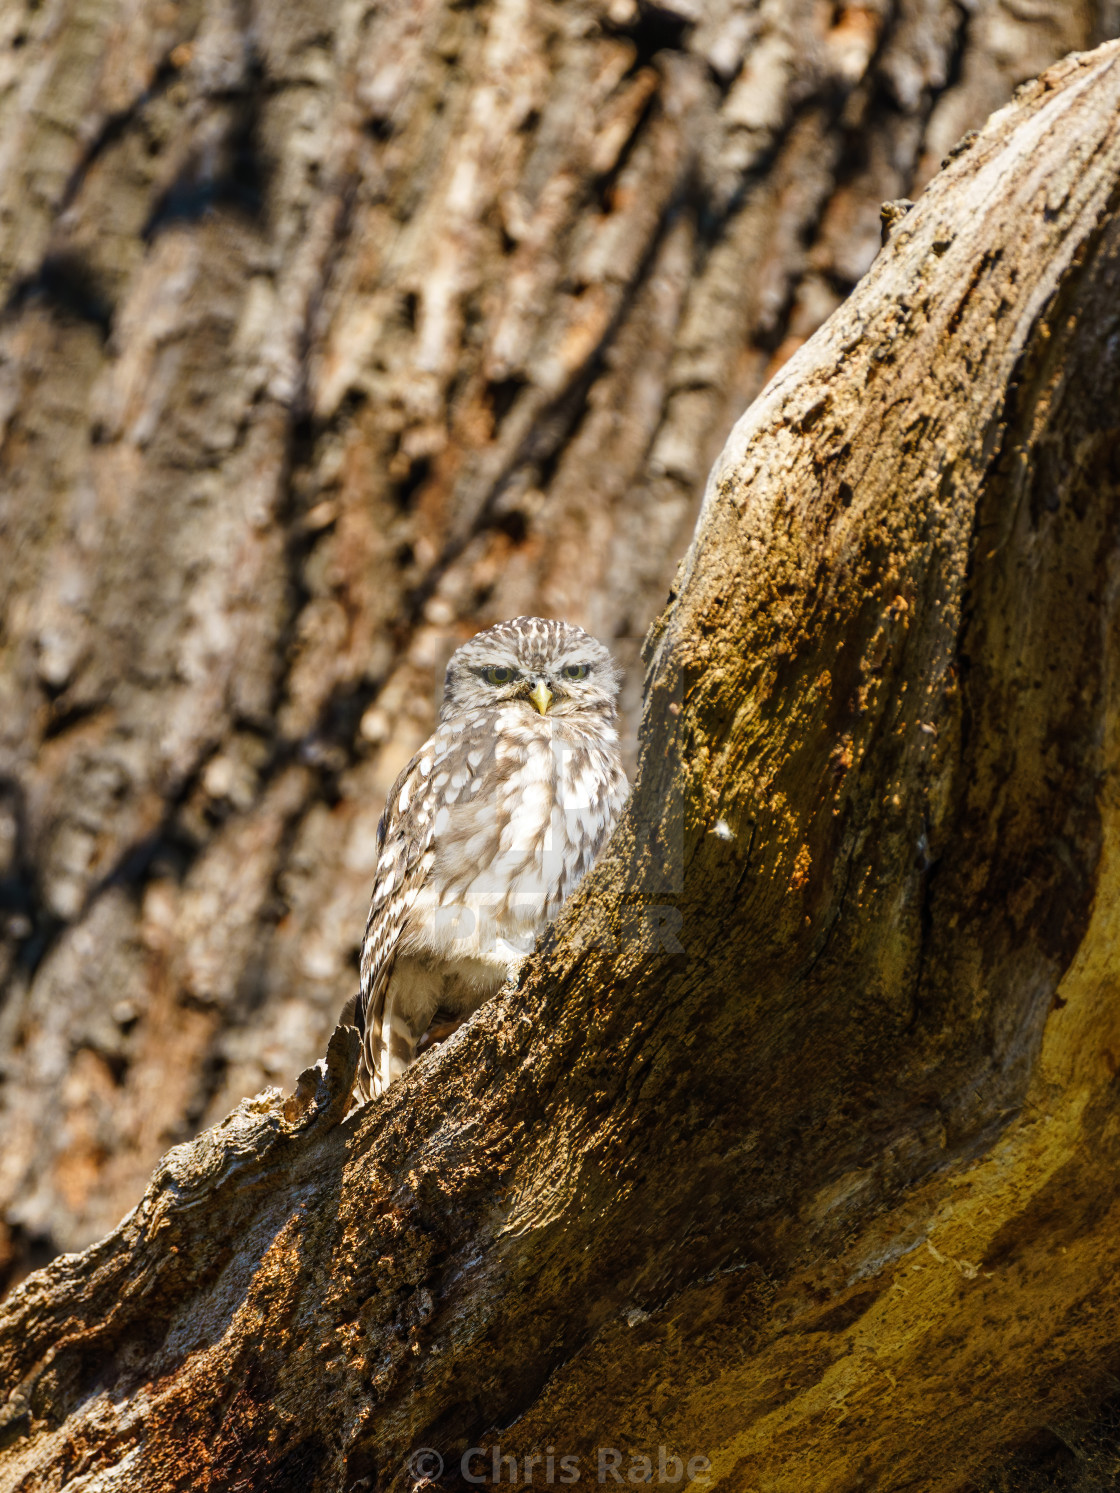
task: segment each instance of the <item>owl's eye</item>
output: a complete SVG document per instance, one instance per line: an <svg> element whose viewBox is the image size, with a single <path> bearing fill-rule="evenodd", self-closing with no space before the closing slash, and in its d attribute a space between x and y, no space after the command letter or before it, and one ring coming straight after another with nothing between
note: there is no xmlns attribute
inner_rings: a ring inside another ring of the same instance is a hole
<svg viewBox="0 0 1120 1493"><path fill-rule="evenodd" d="M585 678L589 671L589 665L585 664L571 664L564 667L563 672L565 677L573 680Z"/></svg>
<svg viewBox="0 0 1120 1493"><path fill-rule="evenodd" d="M493 685L501 685L509 682L516 676L513 668L506 666L489 666L485 672L486 679Z"/></svg>

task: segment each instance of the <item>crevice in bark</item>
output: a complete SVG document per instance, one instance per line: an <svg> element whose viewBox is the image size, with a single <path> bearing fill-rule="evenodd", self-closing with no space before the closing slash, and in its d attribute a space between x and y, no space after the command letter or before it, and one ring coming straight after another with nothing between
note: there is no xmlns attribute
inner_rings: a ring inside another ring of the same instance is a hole
<svg viewBox="0 0 1120 1493"><path fill-rule="evenodd" d="M54 315L86 323L95 328L104 342L112 329L113 307L96 271L77 253L70 251L47 253L36 273L15 283L0 314L5 318L15 318L27 307L39 304L48 308Z"/></svg>
<svg viewBox="0 0 1120 1493"><path fill-rule="evenodd" d="M227 212L244 218L250 225L259 223L265 208L272 169L261 140L260 106L263 90L263 67L250 48L245 64L244 77L235 89L212 92L206 101L210 109L227 115L219 139L207 138L190 152L174 179L157 198L140 235L147 244L172 225L193 222L212 212Z"/></svg>
<svg viewBox="0 0 1120 1493"><path fill-rule="evenodd" d="M85 142L80 158L70 174L58 205L59 213L65 213L75 204L92 170L109 150L120 143L132 128L142 123L144 110L162 95L180 74L180 70L171 60L172 47L155 67L151 82L123 107L108 114L100 121L96 130Z"/></svg>
<svg viewBox="0 0 1120 1493"><path fill-rule="evenodd" d="M633 42L636 54L632 72L654 63L658 53L685 51L693 23L688 17L670 5L658 5L655 0L638 0L636 20L613 28L616 35L624 36Z"/></svg>

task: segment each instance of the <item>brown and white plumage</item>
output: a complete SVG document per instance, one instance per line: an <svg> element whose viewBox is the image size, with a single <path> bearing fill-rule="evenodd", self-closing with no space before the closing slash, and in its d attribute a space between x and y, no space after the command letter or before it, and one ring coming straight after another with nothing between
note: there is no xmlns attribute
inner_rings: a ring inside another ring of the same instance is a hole
<svg viewBox="0 0 1120 1493"><path fill-rule="evenodd" d="M616 723L617 669L604 646L574 625L524 616L498 624L462 645L449 662L438 728L396 780L378 826L378 865L361 957L359 993L347 1011L364 1035L358 1085L363 1097L380 1093L414 1061L420 1041L434 1023L452 1026L474 1010L512 975L594 860L627 797Z"/></svg>

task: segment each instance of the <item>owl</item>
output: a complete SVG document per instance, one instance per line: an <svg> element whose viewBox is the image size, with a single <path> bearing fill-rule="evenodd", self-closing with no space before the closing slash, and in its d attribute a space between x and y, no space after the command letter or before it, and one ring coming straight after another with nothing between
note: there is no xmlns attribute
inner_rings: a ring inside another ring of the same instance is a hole
<svg viewBox="0 0 1120 1493"><path fill-rule="evenodd" d="M607 648L573 624L521 616L495 625L458 648L448 664L437 729L396 780L378 825L376 874L360 962L360 990L342 1013L363 1035L357 1088L364 1099L381 1093L415 1061L422 1044L446 1035L510 979L592 863L614 824L629 790L620 757L616 710L620 674Z"/></svg>

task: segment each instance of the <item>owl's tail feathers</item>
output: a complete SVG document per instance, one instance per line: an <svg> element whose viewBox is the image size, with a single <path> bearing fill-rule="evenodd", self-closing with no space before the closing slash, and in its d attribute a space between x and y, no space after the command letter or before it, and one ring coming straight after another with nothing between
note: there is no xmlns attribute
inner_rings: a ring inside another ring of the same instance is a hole
<svg viewBox="0 0 1120 1493"><path fill-rule="evenodd" d="M415 1062L420 1033L415 1032L412 1025L403 1013L394 992L391 988L386 994L376 1029L369 1032L373 1043L367 1043L367 1050L374 1059L373 1092L380 1095Z"/></svg>
<svg viewBox="0 0 1120 1493"><path fill-rule="evenodd" d="M370 1074L368 1063L366 1033L363 1004L360 991L346 1001L339 1015L339 1026L355 1026L361 1038L361 1049L355 1083L357 1103L367 1102L371 1097Z"/></svg>
<svg viewBox="0 0 1120 1493"><path fill-rule="evenodd" d="M403 1004L385 981L373 992L372 1001L367 1003L360 991L345 1003L339 1017L340 1025L356 1027L361 1039L361 1053L355 1085L358 1103L379 1096L416 1061L419 1041L426 1021L418 1033L403 1011Z"/></svg>

